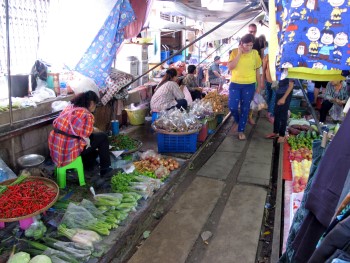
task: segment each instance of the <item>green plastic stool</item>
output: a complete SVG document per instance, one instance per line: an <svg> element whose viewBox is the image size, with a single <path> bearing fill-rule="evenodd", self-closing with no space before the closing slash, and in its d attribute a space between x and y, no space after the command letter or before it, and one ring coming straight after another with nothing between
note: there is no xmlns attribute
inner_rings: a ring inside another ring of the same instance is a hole
<svg viewBox="0 0 350 263"><path fill-rule="evenodd" d="M61 188L65 188L66 186L66 171L70 169L74 169L77 172L80 186L81 186L85 185L85 181L83 164L81 156L79 156L72 162L65 166L61 167L56 167L55 170L56 178L60 189Z"/></svg>

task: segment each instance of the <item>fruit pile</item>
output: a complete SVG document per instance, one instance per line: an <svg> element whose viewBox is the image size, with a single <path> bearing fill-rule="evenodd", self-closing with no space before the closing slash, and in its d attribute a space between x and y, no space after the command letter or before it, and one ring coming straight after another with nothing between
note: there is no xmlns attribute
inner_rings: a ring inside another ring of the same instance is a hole
<svg viewBox="0 0 350 263"><path fill-rule="evenodd" d="M137 171L141 172L148 171L154 172L155 171L161 166L163 166L170 171L172 171L179 168L180 164L174 159L170 158L163 158L150 156L142 160L134 162L134 165Z"/></svg>
<svg viewBox="0 0 350 263"><path fill-rule="evenodd" d="M293 191L294 193L298 193L304 191L306 187L310 170L311 165L311 161L305 159L300 162L296 160L292 161L293 181Z"/></svg>
<svg viewBox="0 0 350 263"><path fill-rule="evenodd" d="M305 159L311 161L312 159L312 150L311 150L307 148L302 148L298 149L291 149L289 157L291 161L297 160L296 161L300 162Z"/></svg>
<svg viewBox="0 0 350 263"><path fill-rule="evenodd" d="M292 150L297 150L303 148L313 149L312 148L312 142L313 140L318 138L318 134L317 136L316 132L311 132L310 130L306 132L304 131L301 132L297 135L290 135L287 140Z"/></svg>
<svg viewBox="0 0 350 263"><path fill-rule="evenodd" d="M297 135L290 135L287 140L291 148L289 154L289 158L291 162L292 167L293 179L293 192L298 193L304 191L307 184L311 165L312 155L312 143L314 139L318 138L318 135L313 131L310 130L306 131L302 131Z"/></svg>

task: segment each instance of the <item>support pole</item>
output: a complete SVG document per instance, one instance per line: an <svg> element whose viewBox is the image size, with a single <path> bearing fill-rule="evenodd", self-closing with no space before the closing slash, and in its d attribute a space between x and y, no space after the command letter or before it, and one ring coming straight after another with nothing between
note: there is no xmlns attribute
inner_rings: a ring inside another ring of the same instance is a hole
<svg viewBox="0 0 350 263"><path fill-rule="evenodd" d="M7 66L8 86L8 92L9 106L9 110L10 126L13 126L13 120L12 103L11 92L12 89L11 84L11 69L10 71L11 66L10 59L11 61L10 50L9 30L9 1L7 0L5 0L5 8L6 28L6 33L7 53Z"/></svg>

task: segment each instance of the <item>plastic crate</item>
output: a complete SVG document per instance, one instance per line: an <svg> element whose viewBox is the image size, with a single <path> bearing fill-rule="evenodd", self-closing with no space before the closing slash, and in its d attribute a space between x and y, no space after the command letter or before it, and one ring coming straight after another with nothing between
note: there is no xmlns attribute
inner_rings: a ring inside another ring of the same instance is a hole
<svg viewBox="0 0 350 263"><path fill-rule="evenodd" d="M158 148L158 152L161 153L192 153L196 152L197 148L197 142L198 134L200 133L196 133L185 135L173 135L158 133L157 136Z"/></svg>

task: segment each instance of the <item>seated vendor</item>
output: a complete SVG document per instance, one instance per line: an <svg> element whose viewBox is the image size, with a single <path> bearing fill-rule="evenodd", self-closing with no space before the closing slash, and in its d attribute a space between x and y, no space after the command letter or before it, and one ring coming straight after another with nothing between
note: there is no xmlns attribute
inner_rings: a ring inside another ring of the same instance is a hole
<svg viewBox="0 0 350 263"><path fill-rule="evenodd" d="M344 81L329 81L327 85L323 103L322 104L320 111L320 119L319 121L324 123L326 120L327 115L330 110L334 104L337 104L343 107L346 103L349 96L347 90L346 82Z"/></svg>
<svg viewBox="0 0 350 263"><path fill-rule="evenodd" d="M202 88L200 88L197 81L197 77L195 76L196 72L196 66L194 65L189 65L187 70L188 74L184 77L183 81L183 85L185 85L188 89L191 94L192 99L194 100L199 99L199 101L202 97Z"/></svg>
<svg viewBox="0 0 350 263"><path fill-rule="evenodd" d="M89 91L77 94L71 101L70 103L53 122L53 130L49 133L48 144L52 160L57 167L62 167L67 165L81 155L85 168L90 164L95 164L97 156L99 156L100 162L99 164L101 177L112 171L109 153L109 141L106 133L100 132L93 132L94 128L94 117L93 113L99 100L97 94L93 91Z"/></svg>
<svg viewBox="0 0 350 263"><path fill-rule="evenodd" d="M152 112L160 112L164 110L168 110L175 107L181 109L179 108L187 109L187 101L185 100L185 96L176 81L177 79L177 72L175 68L171 68L166 71L165 75L161 81L156 88L151 100L150 104Z"/></svg>
<svg viewBox="0 0 350 263"><path fill-rule="evenodd" d="M220 66L220 56L215 56L214 61L214 62L210 67L208 72L209 78L209 83L211 84L215 84L219 85L219 90L223 89L222 88L222 86L225 82L225 75L224 77L221 73Z"/></svg>

